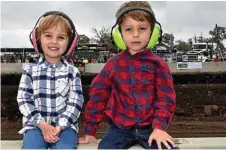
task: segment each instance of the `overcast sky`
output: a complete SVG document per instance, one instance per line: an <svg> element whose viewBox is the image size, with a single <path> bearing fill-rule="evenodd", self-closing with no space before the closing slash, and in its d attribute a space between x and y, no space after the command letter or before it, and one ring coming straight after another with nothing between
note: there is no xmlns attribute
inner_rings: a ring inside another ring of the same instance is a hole
<svg viewBox="0 0 226 150"><path fill-rule="evenodd" d="M15 2L11 1L1 2L1 47L32 47L28 37L31 30L40 16L47 11L54 10L62 11L68 15L73 21L79 34L84 34L90 37L94 36L92 32L93 27L100 29L104 25L107 27L111 27L115 22L115 13L123 1L101 1L97 2L93 1L56 1L57 2L39 1L34 2L26 1L22 2L18 1ZM195 35L200 36L202 32L202 36L209 36L209 30L212 30L215 26L215 24L226 27L226 1L217 2L213 1L204 2L206 1L198 2L194 1L184 2L185 1L177 2L169 1L165 2L151 1L150 3L156 15L157 20L161 23L164 32L174 34L175 40L182 39L186 41Z"/></svg>

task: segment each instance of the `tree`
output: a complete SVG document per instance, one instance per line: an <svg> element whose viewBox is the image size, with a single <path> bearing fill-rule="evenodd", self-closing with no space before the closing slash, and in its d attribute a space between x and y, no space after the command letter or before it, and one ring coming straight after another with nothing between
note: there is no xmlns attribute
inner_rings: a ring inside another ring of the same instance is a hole
<svg viewBox="0 0 226 150"><path fill-rule="evenodd" d="M110 29L105 27L104 25L100 30L99 30L95 28L92 29L93 33L94 31L96 41L97 43L101 43L106 44L110 42L108 41L111 41Z"/></svg>
<svg viewBox="0 0 226 150"><path fill-rule="evenodd" d="M168 45L172 48L173 48L174 44L174 35L172 35L174 34L164 33L162 37L162 42Z"/></svg>
<svg viewBox="0 0 226 150"><path fill-rule="evenodd" d="M211 41L215 43L218 43L219 48L221 49L225 49L223 42L222 44L223 40L225 40L226 38L226 27L217 26L217 24L214 29L209 31L209 34L212 36Z"/></svg>
<svg viewBox="0 0 226 150"><path fill-rule="evenodd" d="M214 42L217 42L218 40L222 42L222 41L226 39L226 30L225 32L226 28L226 27L224 27L216 26L214 29L209 31L209 33L212 37Z"/></svg>
<svg viewBox="0 0 226 150"><path fill-rule="evenodd" d="M83 34L81 35L79 35L79 43L82 44L88 44L90 42L90 38L87 36Z"/></svg>
<svg viewBox="0 0 226 150"><path fill-rule="evenodd" d="M188 51L189 49L189 44L181 40L176 41L176 44L174 46L177 50L182 51Z"/></svg>
<svg viewBox="0 0 226 150"><path fill-rule="evenodd" d="M107 46L107 50L112 50L112 51L116 49L117 52L117 48L114 47L111 40L111 32L110 28L108 28L104 26L99 30L95 28L92 29L95 35L95 42L99 43L104 44Z"/></svg>

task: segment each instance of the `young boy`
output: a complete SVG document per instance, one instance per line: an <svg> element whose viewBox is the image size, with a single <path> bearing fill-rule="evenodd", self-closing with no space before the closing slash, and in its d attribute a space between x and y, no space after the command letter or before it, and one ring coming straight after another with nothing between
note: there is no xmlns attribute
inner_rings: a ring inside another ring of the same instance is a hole
<svg viewBox="0 0 226 150"><path fill-rule="evenodd" d="M82 90L80 74L77 68L69 64L62 56L71 54L78 42L78 37L73 23L67 15L61 12L56 11L52 11L46 13L39 18L36 25L30 35L30 39L35 50L41 54L40 58L37 64L33 64L26 67L23 72L19 86L17 98L19 109L23 116L23 127L19 132L20 134L24 134L22 149L45 149L49 148L56 149L73 149L77 148L77 136L78 128L77 123L84 100Z"/></svg>
<svg viewBox="0 0 226 150"><path fill-rule="evenodd" d="M90 90L90 99L86 108L84 127L84 137L79 139L79 143L87 143L92 142L99 143L98 149L126 149L136 144L138 144L147 149L175 148L175 145L171 136L166 133L168 125L171 120L175 110L176 98L172 79L169 68L163 59L151 53L148 44L153 45L153 39L152 38L156 32L154 26L157 23L153 12L148 2L136 1L124 3L119 9L116 14L117 19L117 23L123 41L117 41L118 36L114 37L114 33L112 33L114 41L119 48L123 49L123 43L124 41L126 47L124 51L111 58L106 64L100 73L96 76L91 85ZM99 123L104 119L105 116L110 124L110 128L109 130L100 142L94 137Z"/></svg>

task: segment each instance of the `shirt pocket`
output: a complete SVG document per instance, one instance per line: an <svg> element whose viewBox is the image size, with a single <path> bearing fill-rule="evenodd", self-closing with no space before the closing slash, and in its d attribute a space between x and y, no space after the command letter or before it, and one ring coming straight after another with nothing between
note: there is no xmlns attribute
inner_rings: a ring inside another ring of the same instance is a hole
<svg viewBox="0 0 226 150"><path fill-rule="evenodd" d="M144 85L149 85L154 83L155 79L155 71L154 67L151 67L153 66L146 64L144 64L140 66L141 78L142 78L141 80L141 84Z"/></svg>
<svg viewBox="0 0 226 150"><path fill-rule="evenodd" d="M56 82L56 93L63 97L66 97L69 92L70 87L69 82L67 79L58 79Z"/></svg>

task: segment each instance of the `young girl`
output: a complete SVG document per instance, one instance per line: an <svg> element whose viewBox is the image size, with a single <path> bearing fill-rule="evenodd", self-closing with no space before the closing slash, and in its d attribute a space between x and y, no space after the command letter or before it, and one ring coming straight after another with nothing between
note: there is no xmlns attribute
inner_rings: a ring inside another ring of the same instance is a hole
<svg viewBox="0 0 226 150"><path fill-rule="evenodd" d="M77 148L77 137L78 127L77 123L84 100L82 90L80 74L77 68L69 64L62 56L71 54L75 48L78 42L78 36L73 23L67 15L61 12L56 11L52 11L46 13L39 18L33 30L30 35L31 42L36 52L40 53L40 60L35 64L31 64L24 68L19 87L17 98L19 109L23 116L23 127L19 132L20 134L24 134L22 149L45 149L49 148L56 149L73 149Z"/></svg>

